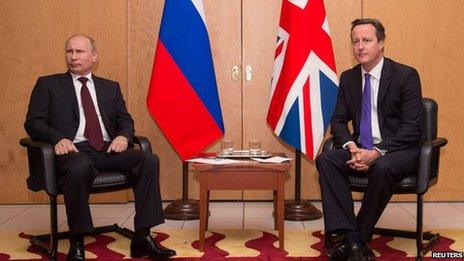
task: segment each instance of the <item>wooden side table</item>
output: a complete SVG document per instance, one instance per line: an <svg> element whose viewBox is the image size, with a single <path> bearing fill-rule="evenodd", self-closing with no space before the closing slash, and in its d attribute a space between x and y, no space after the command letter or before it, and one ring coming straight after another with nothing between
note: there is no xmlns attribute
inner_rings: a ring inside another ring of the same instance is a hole
<svg viewBox="0 0 464 261"><path fill-rule="evenodd" d="M291 167L291 163L287 161L282 163L261 163L251 160L246 160L246 162L233 164L219 165L200 163L194 163L193 166L200 174L200 212L199 216L200 220L199 238L200 242L200 252L204 251L205 232L207 228L208 224L209 194L210 190L274 190L274 206L275 220L274 229L278 229L279 233L279 248L284 250L284 182L285 172Z"/></svg>

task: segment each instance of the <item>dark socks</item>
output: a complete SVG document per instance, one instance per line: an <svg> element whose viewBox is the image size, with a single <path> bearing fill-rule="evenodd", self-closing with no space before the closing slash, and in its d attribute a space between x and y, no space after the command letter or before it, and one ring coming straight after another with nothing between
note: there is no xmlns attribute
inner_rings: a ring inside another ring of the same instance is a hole
<svg viewBox="0 0 464 261"><path fill-rule="evenodd" d="M70 243L73 244L81 242L79 243L83 244L83 242L84 236L80 234L75 234L77 235L71 235L69 239Z"/></svg>
<svg viewBox="0 0 464 261"><path fill-rule="evenodd" d="M345 234L346 242L349 244L355 244L362 245L362 241L360 237L360 231L356 230L348 230Z"/></svg>
<svg viewBox="0 0 464 261"><path fill-rule="evenodd" d="M144 238L150 235L150 227L145 227L147 228L143 228L135 230L135 236L139 237L140 238Z"/></svg>

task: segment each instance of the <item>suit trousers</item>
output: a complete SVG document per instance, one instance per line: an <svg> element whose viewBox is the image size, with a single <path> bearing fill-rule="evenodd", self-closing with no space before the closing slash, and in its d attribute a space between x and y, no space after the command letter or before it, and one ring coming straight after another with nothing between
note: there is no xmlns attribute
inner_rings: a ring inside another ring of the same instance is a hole
<svg viewBox="0 0 464 261"><path fill-rule="evenodd" d="M335 149L324 152L316 158L316 164L319 175L319 180L320 184L324 217L325 231L329 233L333 232L351 230L356 230L360 231L361 240L366 243L371 241L374 227L388 203L393 194L395 184L403 178L416 172L418 161L418 148L409 149L393 152L379 157L366 172L361 172L350 169L346 162L351 159L351 155L348 150L340 149ZM367 188L363 195L361 207L356 217L355 215L350 185L348 176L368 176L368 183Z"/></svg>
<svg viewBox="0 0 464 261"><path fill-rule="evenodd" d="M135 210L134 225L135 229L148 228L159 224L164 223L163 211L159 186L159 160L157 156L143 151L130 148L123 152L119 153L106 153L109 143L106 143L105 148L102 152L97 152L90 146L88 142L75 143L79 153L71 153L56 157L56 165L59 177L59 185L63 193L69 229L71 234L78 234L91 232L94 229L88 202L91 186L96 176L99 171L117 171L129 175L135 196Z"/></svg>

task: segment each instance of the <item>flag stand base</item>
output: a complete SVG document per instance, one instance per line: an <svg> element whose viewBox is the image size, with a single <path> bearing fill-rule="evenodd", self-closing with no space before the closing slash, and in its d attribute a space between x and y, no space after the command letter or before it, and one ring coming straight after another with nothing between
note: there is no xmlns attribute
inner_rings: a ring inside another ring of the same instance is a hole
<svg viewBox="0 0 464 261"><path fill-rule="evenodd" d="M165 207L164 212L164 216L166 219L175 220L195 220L199 219L199 202L196 200L186 199L188 200L179 199L170 203L169 205Z"/></svg>
<svg viewBox="0 0 464 261"><path fill-rule="evenodd" d="M199 204L198 200L192 200L188 198L188 166L189 168L188 162L184 161L182 163L182 199L175 200L165 207L164 212L164 218L172 220L195 220L199 219Z"/></svg>
<svg viewBox="0 0 464 261"><path fill-rule="evenodd" d="M289 200L285 202L285 220L296 221L316 220L322 218L322 212L315 207L310 201L305 200L301 200L301 193L300 195L301 187L301 151L295 148L295 195L294 200Z"/></svg>
<svg viewBox="0 0 464 261"><path fill-rule="evenodd" d="M285 202L285 220L296 221L303 221L320 219L322 216L322 212L317 209L311 202L307 201L299 201L291 200Z"/></svg>

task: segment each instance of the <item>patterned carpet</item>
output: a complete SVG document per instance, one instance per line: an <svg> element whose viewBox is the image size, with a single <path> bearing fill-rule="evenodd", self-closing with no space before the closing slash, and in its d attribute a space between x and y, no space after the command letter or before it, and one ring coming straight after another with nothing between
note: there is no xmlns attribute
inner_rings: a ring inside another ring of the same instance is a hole
<svg viewBox="0 0 464 261"><path fill-rule="evenodd" d="M198 230L166 230L156 231L156 240L165 246L176 250L178 254L177 260L221 260L226 258L229 260L326 260L323 254L323 234L319 231L301 229L285 231L285 251L278 250L278 242L277 231L237 230L220 230L208 231L206 235L206 245L204 253L199 252ZM130 258L128 250L130 241L116 233L109 233L85 238L86 257L90 260L136 260ZM41 255L37 250L29 245L28 234L38 234L44 231L22 233L15 231L0 231L0 260L48 260L45 256ZM410 239L396 238L376 235L370 245L379 260L414 260L415 253L415 241ZM433 251L464 251L464 230L439 230L442 238L438 245L434 247ZM60 240L59 245L59 260L65 260L69 244L67 240ZM432 260L430 252L425 260Z"/></svg>

